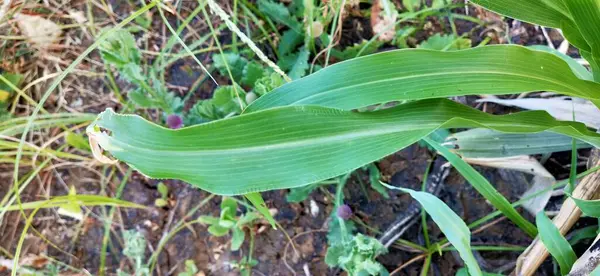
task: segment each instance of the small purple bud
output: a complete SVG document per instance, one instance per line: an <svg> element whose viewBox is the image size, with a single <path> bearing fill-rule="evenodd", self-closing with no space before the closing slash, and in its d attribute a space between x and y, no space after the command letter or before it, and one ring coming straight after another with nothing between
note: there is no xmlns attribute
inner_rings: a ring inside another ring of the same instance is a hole
<svg viewBox="0 0 600 276"><path fill-rule="evenodd" d="M341 218L345 220L348 220L352 215L352 210L350 206L346 204L343 204L337 208L337 215Z"/></svg>
<svg viewBox="0 0 600 276"><path fill-rule="evenodd" d="M174 114L168 115L166 122L167 126L172 129L178 129L182 127L183 127L183 122L182 118L178 115Z"/></svg>

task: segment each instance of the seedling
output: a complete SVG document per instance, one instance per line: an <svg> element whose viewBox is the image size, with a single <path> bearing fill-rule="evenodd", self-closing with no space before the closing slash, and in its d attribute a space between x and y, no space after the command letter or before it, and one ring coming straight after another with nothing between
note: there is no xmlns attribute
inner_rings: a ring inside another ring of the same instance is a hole
<svg viewBox="0 0 600 276"><path fill-rule="evenodd" d="M195 273L198 273L198 269L193 260L186 260L185 263L185 271L178 274L178 276L193 276L198 275Z"/></svg>
<svg viewBox="0 0 600 276"><path fill-rule="evenodd" d="M246 237L245 228L249 228L256 220L260 218L260 214L253 212L248 212L241 216L236 216L238 204L233 198L227 197L223 197L221 204L221 212L219 217L205 216L198 217L200 222L209 225L208 230L214 236L219 237L231 234L232 239L231 242L231 250L236 251L240 249Z"/></svg>
<svg viewBox="0 0 600 276"><path fill-rule="evenodd" d="M156 199L155 202L155 206L160 207L164 207L168 205L168 188L163 182L159 182L157 186L157 189L161 196L161 198Z"/></svg>
<svg viewBox="0 0 600 276"><path fill-rule="evenodd" d="M167 90L156 74L156 70L152 67L145 73L141 65L141 53L137 45L134 37L128 30L120 30L111 33L107 39L99 46L100 53L105 63L117 69L122 78L136 87L128 93L128 98L137 106L143 108L158 108L169 114L181 112L183 107L183 100Z"/></svg>
<svg viewBox="0 0 600 276"><path fill-rule="evenodd" d="M126 230L123 234L125 245L123 252L124 255L133 260L133 265L134 265L132 274L127 273L119 269L117 272L118 276L147 276L151 274L147 265L144 261L145 257L145 252L147 245L146 239L143 234L135 230Z"/></svg>

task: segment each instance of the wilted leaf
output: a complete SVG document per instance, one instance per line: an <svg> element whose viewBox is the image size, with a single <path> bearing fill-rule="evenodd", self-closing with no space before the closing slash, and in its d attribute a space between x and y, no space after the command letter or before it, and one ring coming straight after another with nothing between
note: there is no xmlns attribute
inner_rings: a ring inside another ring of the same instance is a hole
<svg viewBox="0 0 600 276"><path fill-rule="evenodd" d="M57 24L50 20L44 18L40 16L35 16L23 14L18 14L14 16L21 31L24 36L26 36L29 42L39 49L46 49L54 43L59 39L62 32L61 28Z"/></svg>

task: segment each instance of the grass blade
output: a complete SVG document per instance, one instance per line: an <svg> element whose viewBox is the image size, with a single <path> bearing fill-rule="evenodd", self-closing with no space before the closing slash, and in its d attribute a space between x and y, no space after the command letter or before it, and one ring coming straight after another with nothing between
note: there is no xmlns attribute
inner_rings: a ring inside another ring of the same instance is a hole
<svg viewBox="0 0 600 276"><path fill-rule="evenodd" d="M550 253L557 261L559 264L562 276L568 274L572 266L578 258L568 242L560 233L558 229L546 215L542 210L536 217L536 222L539 232L539 236L543 243Z"/></svg>
<svg viewBox="0 0 600 276"><path fill-rule="evenodd" d="M436 142L428 138L424 138L422 139L434 148L451 163L472 186L489 201L494 206L530 236L534 237L537 233L535 226L525 219L511 206L510 202L491 185L487 179L486 179L472 167L458 156Z"/></svg>
<svg viewBox="0 0 600 276"><path fill-rule="evenodd" d="M472 253L470 242L471 233L468 227L456 213L449 208L446 204L436 197L428 193L404 188L400 188L381 183L389 189L399 190L403 192L408 193L416 200L418 201L444 234L450 243L456 248L467 267L470 275L482 275L482 273L477 262Z"/></svg>

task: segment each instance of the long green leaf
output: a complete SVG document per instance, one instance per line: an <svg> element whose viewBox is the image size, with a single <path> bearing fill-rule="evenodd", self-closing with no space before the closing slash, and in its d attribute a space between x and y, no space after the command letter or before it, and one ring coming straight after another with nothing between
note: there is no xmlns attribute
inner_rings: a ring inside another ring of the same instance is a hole
<svg viewBox="0 0 600 276"><path fill-rule="evenodd" d="M473 255L470 244L471 234L469 229L460 217L442 201L436 197L428 193L404 188L400 188L382 183L386 188L398 190L410 194L414 199L418 201L444 234L450 243L456 248L466 265L470 275L483 275L476 260Z"/></svg>
<svg viewBox="0 0 600 276"><path fill-rule="evenodd" d="M596 0L568 0L564 2L572 16L575 23L583 37L592 48L595 46L600 46L600 1Z"/></svg>
<svg viewBox="0 0 600 276"><path fill-rule="evenodd" d="M472 129L466 131L458 132L451 135L449 140L444 144L450 144L451 150L464 157L477 158L494 158L524 155L540 154L572 150L572 138L563 135L547 132L514 134L498 132L486 129ZM577 148L588 148L592 146L583 142L577 141Z"/></svg>
<svg viewBox="0 0 600 276"><path fill-rule="evenodd" d="M547 131L568 135L600 147L600 135L590 131L581 123L557 121L544 112L533 111L501 116L490 115L445 99L432 99L408 103L389 109L374 112L360 113L313 106L296 106L275 108L200 125L174 130L167 129L149 122L138 116L116 114L110 109L100 114L95 122L88 127L88 136L118 159L126 162L145 175L155 178L174 178L183 180L205 190L222 195L235 195L277 189L297 187L320 181L345 173L386 156L415 142L438 128L452 128L483 127L505 132L525 133ZM110 131L110 135L101 131L101 128Z"/></svg>
<svg viewBox="0 0 600 276"><path fill-rule="evenodd" d="M578 258L566 239L561 234L558 229L546 215L543 211L536 215L536 223L538 227L540 239L544 245L559 264L562 276L568 274L572 266Z"/></svg>
<svg viewBox="0 0 600 276"><path fill-rule="evenodd" d="M589 49L582 49L591 52L589 53L584 53L584 57L589 61L594 72L594 77L596 81L600 81L600 72L596 69L600 67L600 0L567 0L569 1L564 1L570 13L572 14L573 18L581 37L586 41L589 46ZM569 30L572 37L575 30ZM577 40L581 40L579 36Z"/></svg>
<svg viewBox="0 0 600 276"><path fill-rule="evenodd" d="M346 109L353 109L380 103L402 100L413 100L479 94L505 94L536 91L552 91L578 97L596 100L600 98L600 84L580 79L574 74L568 64L556 55L519 46L500 45L473 48L466 50L444 52L420 49L405 49L380 53L335 64L304 78L284 85L267 94L251 104L245 112L252 112L277 106L298 105L318 105Z"/></svg>
<svg viewBox="0 0 600 276"><path fill-rule="evenodd" d="M440 144L428 138L424 138L425 141L434 148L452 164L468 182L494 206L524 231L531 236L534 237L537 233L536 227L521 216L512 206L509 201L492 186L487 179L477 172L474 168L464 161L458 156Z"/></svg>
<svg viewBox="0 0 600 276"><path fill-rule="evenodd" d="M470 1L485 8L506 16L527 22L549 27L560 28L560 22L564 20L570 20L566 13L558 10L565 5L559 0L472 0Z"/></svg>

